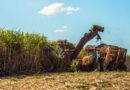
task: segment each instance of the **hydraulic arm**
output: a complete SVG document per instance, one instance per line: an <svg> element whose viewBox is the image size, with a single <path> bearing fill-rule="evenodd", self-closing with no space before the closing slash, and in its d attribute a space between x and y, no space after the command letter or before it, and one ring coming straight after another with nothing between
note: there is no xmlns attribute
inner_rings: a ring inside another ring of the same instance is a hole
<svg viewBox="0 0 130 90"><path fill-rule="evenodd" d="M98 33L99 32L104 32L104 27L99 26L97 25L93 25L92 29L89 30L89 33L85 33L83 37L81 38L74 51L71 55L71 60L72 60L76 58L77 58L77 57L79 53L86 43L92 39L96 36L97 36L97 39L101 39L101 38Z"/></svg>

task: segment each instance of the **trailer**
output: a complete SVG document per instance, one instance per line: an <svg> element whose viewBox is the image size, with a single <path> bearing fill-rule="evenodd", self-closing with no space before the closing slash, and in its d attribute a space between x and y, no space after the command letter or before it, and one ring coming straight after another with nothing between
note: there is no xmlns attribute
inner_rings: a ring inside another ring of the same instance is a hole
<svg viewBox="0 0 130 90"><path fill-rule="evenodd" d="M102 66L101 69L104 70L125 70L126 72L127 68L125 64L126 59L127 49L120 47L112 45L102 44L97 47L97 51L98 51L100 55L99 60L100 61L102 62Z"/></svg>

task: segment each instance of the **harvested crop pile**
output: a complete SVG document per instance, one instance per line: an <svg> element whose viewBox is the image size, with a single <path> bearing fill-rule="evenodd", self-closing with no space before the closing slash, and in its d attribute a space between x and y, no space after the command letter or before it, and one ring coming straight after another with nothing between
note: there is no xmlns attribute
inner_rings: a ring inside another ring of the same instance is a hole
<svg viewBox="0 0 130 90"><path fill-rule="evenodd" d="M31 73L45 71L53 71L57 69L59 64L57 63L61 62L61 59L59 53L59 49L57 45L52 45L52 43L47 40L45 36L37 34L31 33L32 34L26 33L24 33L20 31L14 31L2 29L0 29L0 75L16 74L23 73Z"/></svg>

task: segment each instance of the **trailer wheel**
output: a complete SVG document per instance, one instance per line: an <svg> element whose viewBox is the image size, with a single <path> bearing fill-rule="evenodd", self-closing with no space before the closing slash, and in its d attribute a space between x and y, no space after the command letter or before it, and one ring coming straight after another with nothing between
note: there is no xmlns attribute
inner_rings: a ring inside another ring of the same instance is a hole
<svg viewBox="0 0 130 90"><path fill-rule="evenodd" d="M101 58L98 58L98 66L97 66L100 72L102 72L106 71L106 65L103 58L99 57Z"/></svg>
<svg viewBox="0 0 130 90"><path fill-rule="evenodd" d="M127 71L127 67L124 63L124 65L121 65L119 68L120 71Z"/></svg>

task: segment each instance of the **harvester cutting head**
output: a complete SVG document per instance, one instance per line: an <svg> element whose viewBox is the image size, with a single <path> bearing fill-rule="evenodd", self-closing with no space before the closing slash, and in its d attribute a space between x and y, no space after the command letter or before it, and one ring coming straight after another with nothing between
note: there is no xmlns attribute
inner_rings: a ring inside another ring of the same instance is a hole
<svg viewBox="0 0 130 90"><path fill-rule="evenodd" d="M101 37L98 33L99 32L104 32L104 27L96 25L93 25L92 29L89 31L97 33L97 37L97 39L96 37L97 41L101 40Z"/></svg>

